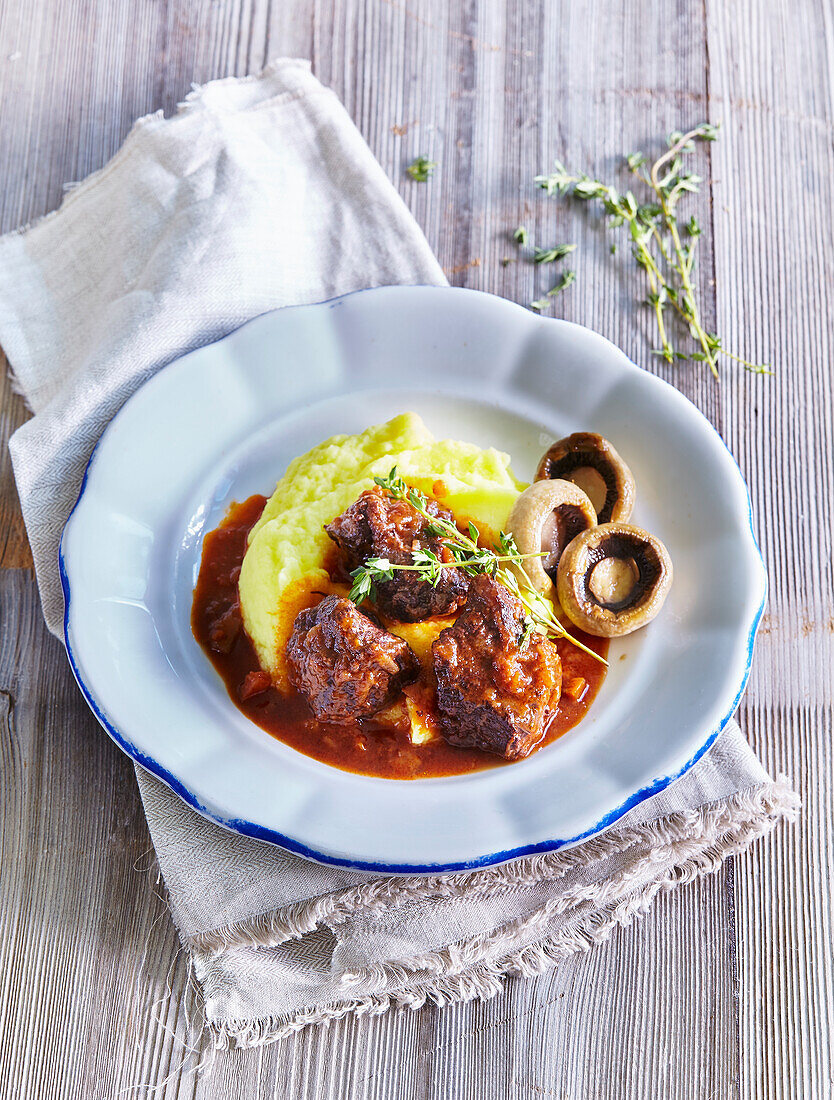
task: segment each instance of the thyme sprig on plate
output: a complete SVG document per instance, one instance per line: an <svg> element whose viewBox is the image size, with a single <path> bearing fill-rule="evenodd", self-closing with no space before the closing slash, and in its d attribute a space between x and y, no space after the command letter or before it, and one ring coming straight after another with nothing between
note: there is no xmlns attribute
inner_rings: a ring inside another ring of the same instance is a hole
<svg viewBox="0 0 834 1100"><path fill-rule="evenodd" d="M436 587L445 568L458 568L469 576L484 574L494 578L513 592L525 608L520 645L523 649L534 631L538 630L547 636L563 637L605 665L605 660L570 634L557 619L550 604L539 596L530 583L524 568L524 560L545 554L521 554L512 535L501 531L494 549L479 545L480 531L470 520L466 535L452 523L431 513L425 495L408 486L393 467L387 477L375 477L373 481L395 499L406 500L427 522L427 532L436 537L449 552L451 561L443 561L432 550L420 549L412 552L412 564L395 564L384 558L371 558L350 573L353 583L348 597L357 604L374 595L376 582L392 579L396 571L416 571L424 581Z"/></svg>
<svg viewBox="0 0 834 1100"><path fill-rule="evenodd" d="M649 201L639 202L631 190L622 193L615 187L585 174L572 175L558 160L552 173L535 177L535 183L550 195L569 195L578 200L599 202L610 217L609 227L628 227L634 260L645 272L648 288L646 302L654 310L661 346L652 352L668 361L691 359L706 362L714 376L718 378L718 359L723 355L743 365L745 369L758 374L772 374L769 365L753 363L723 347L720 337L704 328L693 280L696 252L702 230L694 215L682 223L678 214L678 203L687 193L698 193L702 179L687 167L684 158L695 149L697 142L716 141L718 126L704 123L685 133L675 132L668 137L668 149L651 164L642 152L633 152L626 157L627 168L649 191ZM677 350L671 342L664 315L670 307L679 317L696 343L698 350L688 353Z"/></svg>

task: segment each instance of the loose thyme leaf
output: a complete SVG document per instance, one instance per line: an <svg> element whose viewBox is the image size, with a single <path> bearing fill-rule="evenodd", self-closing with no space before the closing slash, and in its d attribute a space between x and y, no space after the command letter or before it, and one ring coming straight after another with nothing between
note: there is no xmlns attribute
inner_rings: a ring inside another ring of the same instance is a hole
<svg viewBox="0 0 834 1100"><path fill-rule="evenodd" d="M426 156L422 155L417 157L407 166L406 171L413 181L418 182L427 182L437 166L437 162L430 161Z"/></svg>
<svg viewBox="0 0 834 1100"><path fill-rule="evenodd" d="M513 239L522 246L528 245L528 229L524 226L520 226L513 232Z"/></svg>
<svg viewBox="0 0 834 1100"><path fill-rule="evenodd" d="M567 270L562 276L558 282L547 293L548 297L552 297L557 295L566 289L576 281L576 273L572 270Z"/></svg>
<svg viewBox="0 0 834 1100"><path fill-rule="evenodd" d="M533 260L536 264L557 262L572 252L577 248L577 244L561 244L549 249L535 248Z"/></svg>

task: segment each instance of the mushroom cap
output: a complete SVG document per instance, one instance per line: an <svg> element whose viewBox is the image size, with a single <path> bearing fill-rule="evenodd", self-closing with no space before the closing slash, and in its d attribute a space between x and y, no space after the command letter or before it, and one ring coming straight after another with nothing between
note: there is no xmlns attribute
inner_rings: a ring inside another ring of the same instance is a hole
<svg viewBox="0 0 834 1100"><path fill-rule="evenodd" d="M639 527L616 522L603 524L580 533L564 550L558 566L557 592L563 611L573 624L589 634L605 637L626 635L646 625L658 614L671 587L673 572L671 560L663 542Z"/></svg>
<svg viewBox="0 0 834 1100"><path fill-rule="evenodd" d="M554 598L558 563L566 546L581 532L596 525L596 513L588 496L576 485L569 481L555 479L535 482L519 495L509 516L508 527L521 554L538 554L546 550L547 557L528 558L524 563L524 571L534 588L550 598Z"/></svg>
<svg viewBox="0 0 834 1100"><path fill-rule="evenodd" d="M554 443L540 460L535 480L564 479L578 484L590 498L596 510L599 523L627 522L633 509L636 492L634 479L628 467L611 443L596 433L578 432Z"/></svg>

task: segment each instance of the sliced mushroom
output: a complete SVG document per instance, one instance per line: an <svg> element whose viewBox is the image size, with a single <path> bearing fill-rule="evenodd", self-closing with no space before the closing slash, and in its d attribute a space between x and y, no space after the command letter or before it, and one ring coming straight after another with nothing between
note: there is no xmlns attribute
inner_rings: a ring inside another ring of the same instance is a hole
<svg viewBox="0 0 834 1100"><path fill-rule="evenodd" d="M553 444L543 457L537 471L536 480L565 479L577 484L591 500L600 524L613 521L626 522L631 515L635 497L635 483L630 470L613 446L599 434L582 432L573 434Z"/></svg>
<svg viewBox="0 0 834 1100"><path fill-rule="evenodd" d="M671 560L662 542L641 528L617 522L600 525L580 533L564 550L558 566L557 592L563 611L575 626L592 635L610 637L628 634L646 625L658 614L670 589L673 573Z"/></svg>
<svg viewBox="0 0 834 1100"><path fill-rule="evenodd" d="M547 556L530 558L524 562L524 570L534 587L543 593L552 597L557 575L557 567L565 547L581 532L596 525L596 514L590 499L578 486L569 481L555 479L535 482L517 498L508 521L508 528L522 554L538 554L544 551Z"/></svg>

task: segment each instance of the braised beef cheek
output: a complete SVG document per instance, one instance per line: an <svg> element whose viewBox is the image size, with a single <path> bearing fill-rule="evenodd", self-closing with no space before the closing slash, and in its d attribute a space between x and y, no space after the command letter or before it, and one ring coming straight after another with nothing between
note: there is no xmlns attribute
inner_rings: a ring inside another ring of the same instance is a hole
<svg viewBox="0 0 834 1100"><path fill-rule="evenodd" d="M431 647L437 686L437 705L441 732L449 744L479 748L511 760L526 756L544 737L546 728L557 707L561 688L561 660L555 645L542 636L534 633L522 650L519 644L522 635L524 610L519 600L504 586L485 576L478 576L471 584L467 604L454 625L442 631Z"/></svg>
<svg viewBox="0 0 834 1100"><path fill-rule="evenodd" d="M345 723L370 716L389 704L405 684L414 679L418 671L417 659L407 643L379 627L346 598L330 595L316 607L299 612L286 651L292 683L306 698L316 718L332 723Z"/></svg>
<svg viewBox="0 0 834 1100"><path fill-rule="evenodd" d="M426 519L407 501L392 499L378 488L363 492L357 501L324 529L344 553L349 568L354 568L373 557L386 558L394 564L412 564L412 552L416 549L430 549L443 560L452 560L439 537L428 532ZM446 568L435 587L412 572L399 572L391 579L377 584L376 604L382 613L391 619L404 622L416 622L428 618L453 614L464 604L468 588L468 579L457 568ZM426 509L433 515L454 523L451 514L429 499Z"/></svg>

